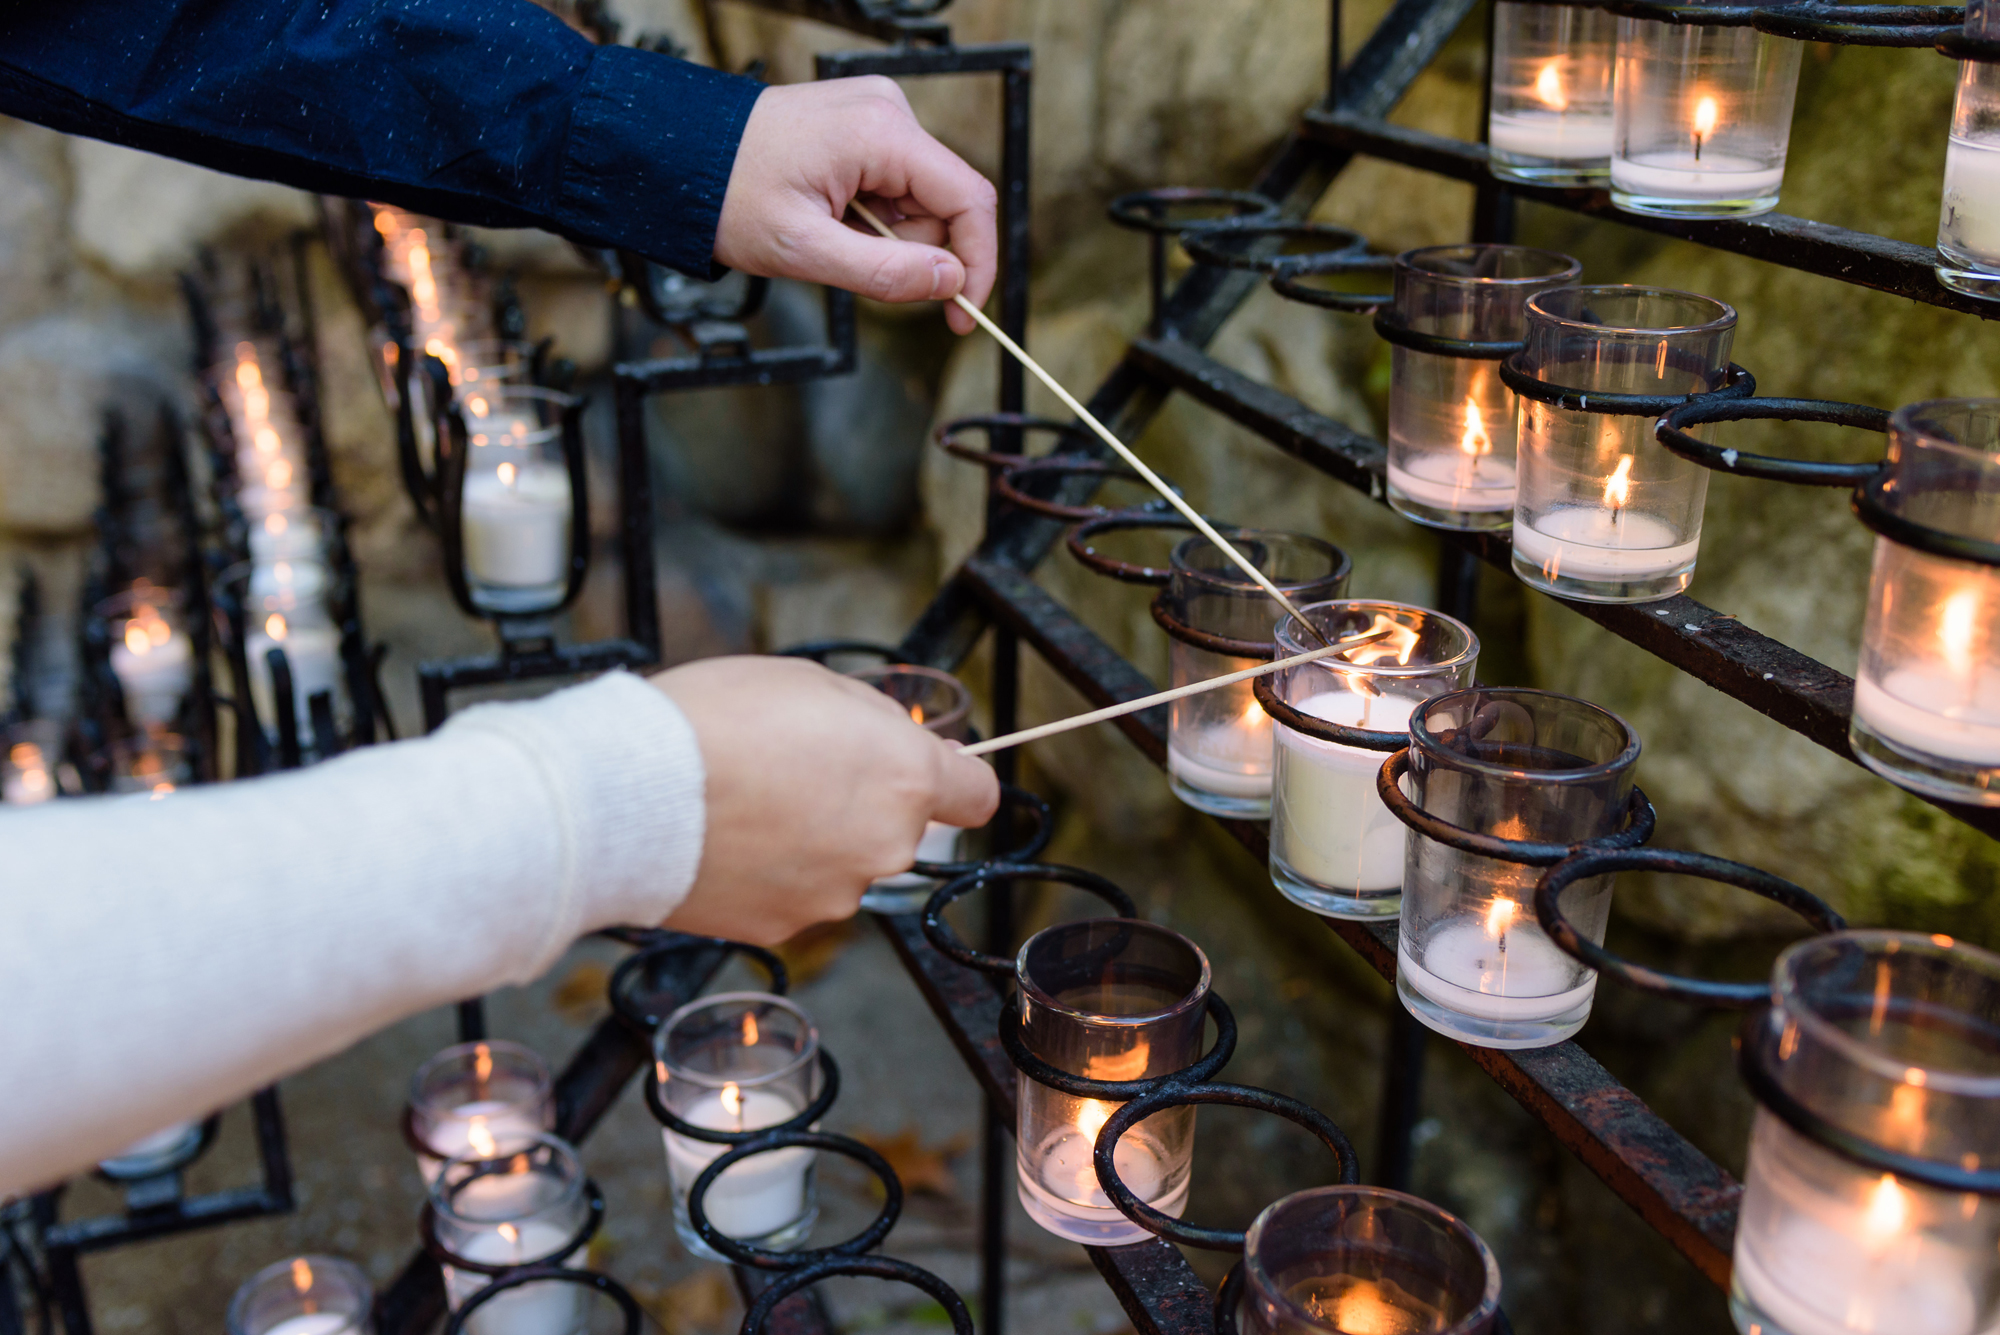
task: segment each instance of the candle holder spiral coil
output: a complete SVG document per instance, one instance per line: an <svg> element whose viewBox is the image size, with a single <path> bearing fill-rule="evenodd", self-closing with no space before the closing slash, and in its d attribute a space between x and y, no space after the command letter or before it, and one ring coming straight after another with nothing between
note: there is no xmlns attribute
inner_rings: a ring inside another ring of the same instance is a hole
<svg viewBox="0 0 2000 1335"><path fill-rule="evenodd" d="M665 998L665 1011L660 1011L638 995L641 984L665 964L715 949L752 961L765 972L769 981L764 991L783 997L789 992L790 976L780 956L765 948L719 938L677 937L636 951L618 963L608 982L607 995L614 1014L636 1033L650 1034L683 999L673 993Z"/></svg>
<svg viewBox="0 0 2000 1335"><path fill-rule="evenodd" d="M1194 525L1183 517L1170 513L1158 513L1143 509L1106 513L1087 519L1073 528L1066 539L1067 548L1075 559L1093 572L1121 582L1161 587L1169 582L1173 573L1171 565L1154 565L1117 559L1100 552L1092 543L1095 538L1104 533L1151 530L1194 533ZM1218 523L1219 530L1254 561L1257 557L1253 543L1245 544L1246 530Z"/></svg>
<svg viewBox="0 0 2000 1335"><path fill-rule="evenodd" d="M1377 793L1388 808L1407 828L1435 842L1459 851L1526 866L1552 866L1581 851L1630 849L1646 843L1655 831L1656 811L1638 786L1632 788L1624 827L1613 833L1570 845L1497 836L1469 830L1425 811L1403 793L1401 782L1411 766L1407 746L1390 755L1377 775Z"/></svg>

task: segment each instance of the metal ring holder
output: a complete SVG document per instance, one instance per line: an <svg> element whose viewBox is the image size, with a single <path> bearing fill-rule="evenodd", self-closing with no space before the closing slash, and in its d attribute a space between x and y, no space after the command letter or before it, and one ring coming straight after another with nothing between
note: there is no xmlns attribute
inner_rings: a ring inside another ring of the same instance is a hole
<svg viewBox="0 0 2000 1335"><path fill-rule="evenodd" d="M923 909L922 926L925 937L936 950L965 967L997 976L1011 976L1016 969L1013 958L976 952L964 944L942 917L945 907L975 891L993 885L1005 886L1017 881L1039 881L1068 885L1096 896L1111 906L1119 917L1137 918L1137 906L1123 889L1103 876L1078 868L1053 864L980 864L934 891Z"/></svg>
<svg viewBox="0 0 2000 1335"><path fill-rule="evenodd" d="M1559 948L1596 971L1647 993L1699 1005L1730 1009L1753 1008L1769 1002L1770 990L1767 982L1733 983L1671 976L1628 961L1582 936L1562 914L1559 900L1563 890L1580 880L1616 871L1637 870L1674 873L1736 886L1791 909L1821 933L1839 931L1846 926L1844 919L1822 900L1789 881L1755 867L1692 851L1642 848L1580 850L1548 869L1537 883L1533 902L1540 926Z"/></svg>
<svg viewBox="0 0 2000 1335"><path fill-rule="evenodd" d="M1659 417L1687 404L1745 400L1755 394L1755 378L1748 370L1732 362L1725 371L1723 384L1711 390L1679 395L1643 395L1579 390L1545 381L1522 368L1517 353L1500 361L1499 376L1504 385L1521 397L1567 410L1612 415Z"/></svg>
<svg viewBox="0 0 2000 1335"><path fill-rule="evenodd" d="M1200 630L1184 622L1174 610L1168 589L1162 588L1148 606L1154 622L1170 637L1208 652L1231 657L1269 660L1274 652L1274 640L1255 641L1226 636ZM1342 576L1345 571L1336 571L1335 578Z"/></svg>
<svg viewBox="0 0 2000 1335"><path fill-rule="evenodd" d="M583 1192L588 1208L585 1220L571 1236L545 1255L509 1264L496 1264L471 1260L451 1252L437 1236L437 1218L435 1205L427 1199L420 1213L419 1233L426 1252L442 1266L498 1279L525 1267L556 1266L557 1262L587 1244L601 1226L605 1211L604 1197L592 1178L585 1177L583 1184ZM504 1164L514 1156L502 1155L495 1159L477 1161L481 1163Z"/></svg>
<svg viewBox="0 0 2000 1335"><path fill-rule="evenodd" d="M643 1092L647 1108L662 1126L688 1139L733 1147L744 1145L776 1134L807 1131L827 1113L840 1091L840 1073L837 1064L823 1046L817 1054L822 1077L822 1090L802 1111L783 1122L771 1126L734 1132L702 1128L686 1121L667 1108L661 1095L658 1062L648 1062Z"/></svg>
<svg viewBox="0 0 2000 1335"><path fill-rule="evenodd" d="M1216 1024L1217 1036L1209 1050L1185 1068L1155 1077L1126 1081L1106 1081L1071 1074L1042 1060L1027 1048L1018 1005L1002 1008L998 1028L998 1040L1017 1069L1029 1079L1072 1096L1109 1101L1131 1100L1152 1093L1171 1080L1181 1087L1208 1081L1227 1063L1235 1049L1238 1033L1232 1010L1211 990L1204 1000L1205 1012Z"/></svg>
<svg viewBox="0 0 2000 1335"><path fill-rule="evenodd" d="M1119 560L1102 555L1091 546L1091 540L1100 534L1117 531L1148 530L1195 532L1194 524L1176 514L1133 511L1104 513L1086 520L1072 529L1066 541L1071 555L1087 568L1098 574L1127 583L1163 586L1171 579L1172 571L1169 566L1153 566ZM1217 525L1219 530L1232 539L1240 537L1244 531L1227 525Z"/></svg>
<svg viewBox="0 0 2000 1335"><path fill-rule="evenodd" d="M1504 340L1488 341L1457 339L1415 330L1395 319L1386 311L1378 311L1373 320L1374 331L1386 342L1414 351L1456 359L1500 361L1522 350L1526 346L1524 340Z"/></svg>
<svg viewBox="0 0 2000 1335"><path fill-rule="evenodd" d="M398 463L405 490L424 525L434 531L439 529L437 447L443 440L446 408L451 402L453 391L447 368L439 358L406 342L391 341L390 345L398 349L395 372ZM420 417L411 394L411 382L419 375L426 390L429 412L422 414L422 426L433 432L433 466L427 470L421 457L418 440Z"/></svg>
<svg viewBox="0 0 2000 1335"><path fill-rule="evenodd" d="M121 1186L180 1171L202 1157L212 1146L219 1134L222 1113L216 1112L201 1121L197 1137L186 1149L156 1170L140 1175L106 1173L99 1165L92 1169L93 1175L101 1180L117 1184Z"/></svg>
<svg viewBox="0 0 2000 1335"><path fill-rule="evenodd" d="M1947 35L1962 30L1964 7L1909 5L1842 5L1808 3L1755 9L1751 24L1758 32L1804 41L1829 42L1853 46L1922 48L1937 46Z"/></svg>
<svg viewBox="0 0 2000 1335"><path fill-rule="evenodd" d="M1185 231L1180 238L1184 251L1199 264L1258 273L1267 276L1297 272L1307 264L1332 264L1340 260L1362 262L1367 241L1359 232L1332 224L1295 221L1272 221L1251 217L1214 223ZM1291 255L1255 255L1247 252L1259 242L1297 240L1326 242L1318 251Z"/></svg>
<svg viewBox="0 0 2000 1335"><path fill-rule="evenodd" d="M448 430L440 434L437 503L446 577L456 603L469 615L498 622L536 620L558 613L576 600L583 586L589 562L590 533L587 467L581 421L587 403L580 397L544 390L559 409L559 428L571 499L568 569L563 593L546 606L518 611L499 611L479 606L472 598L465 571L462 515L463 487L470 451L467 426L458 404L452 403L444 415Z"/></svg>
<svg viewBox="0 0 2000 1335"><path fill-rule="evenodd" d="M1262 195L1241 191L1184 187L1165 187L1129 193L1113 200L1106 211L1116 226L1148 233L1150 310L1149 329L1156 335L1164 331L1168 237L1238 219L1268 221L1278 216L1279 204ZM1227 208L1235 215L1229 219L1168 217L1175 210Z"/></svg>
<svg viewBox="0 0 2000 1335"><path fill-rule="evenodd" d="M1865 482L1879 471L1881 463L1847 464L1795 460L1723 449L1694 438L1685 428L1701 424L1745 420L1771 420L1827 423L1887 433L1890 412L1864 405L1828 401L1756 397L1729 399L1701 395L1666 412L1655 426L1655 438L1677 456L1711 470L1760 479L1809 486L1854 486Z"/></svg>
<svg viewBox="0 0 2000 1335"><path fill-rule="evenodd" d="M779 1303L797 1291L826 1278L846 1276L878 1278L903 1283L927 1293L943 1307L950 1320L954 1335L975 1335L972 1318L961 1296L935 1274L907 1262L881 1256L847 1256L794 1269L773 1282L750 1306L738 1335L760 1335Z"/></svg>
<svg viewBox="0 0 2000 1335"><path fill-rule="evenodd" d="M1260 707L1275 721L1300 734L1330 743L1385 753L1403 750L1409 746L1409 733L1376 731L1335 723L1300 711L1278 697L1272 684L1274 673L1254 679L1253 694Z"/></svg>
<svg viewBox="0 0 2000 1335"><path fill-rule="evenodd" d="M1356 314L1375 314L1379 324L1382 309L1393 301L1393 293L1361 293L1330 290L1306 285L1302 279L1333 274L1388 273L1393 271L1393 257L1351 252L1334 252L1329 254L1283 257L1270 276L1269 285L1274 293L1286 299L1324 309Z"/></svg>
<svg viewBox="0 0 2000 1335"><path fill-rule="evenodd" d="M1885 475L1872 475L1855 488L1851 501L1852 511L1862 523L1879 535L1897 544L1936 556L2000 568L2000 542L1969 537L1925 525L1896 512L1883 503L1882 492L1889 478Z"/></svg>
<svg viewBox="0 0 2000 1335"><path fill-rule="evenodd" d="M2000 63L2000 42L1970 38L1965 35L1961 29L1948 32L1935 43L1935 48L1939 53L1951 58L1963 61L1968 60L1986 63Z"/></svg>
<svg viewBox="0 0 2000 1335"><path fill-rule="evenodd" d="M463 1335L467 1325L478 1309L505 1292L537 1282L561 1282L583 1286L612 1299L619 1307L623 1320L623 1335L641 1335L644 1324L644 1312L632 1294L613 1278L603 1273L554 1265L535 1265L510 1270L473 1294L451 1314L444 1328L444 1335Z"/></svg>
<svg viewBox="0 0 2000 1335"><path fill-rule="evenodd" d="M1388 757L1377 776L1376 791L1386 806L1406 827L1433 841L1467 853L1529 866L1552 866L1582 851L1621 850L1643 845L1654 833L1657 813L1641 788L1633 786L1624 828L1607 835L1569 845L1547 842L1509 839L1467 830L1424 811L1402 792L1400 781L1410 767L1407 747Z"/></svg>
<svg viewBox="0 0 2000 1335"><path fill-rule="evenodd" d="M1038 795L1004 781L1000 786L1001 796L1000 807L989 827L1000 820L1000 812L1025 811L1031 817L1033 829L1014 846L994 852L981 859L934 863L918 860L911 869L915 874L935 878L956 878L988 868L996 869L1003 864L1013 864L1036 857L1046 848L1054 834L1054 822L1050 805Z"/></svg>
<svg viewBox="0 0 2000 1335"><path fill-rule="evenodd" d="M788 971L779 956L766 948L719 938L677 939L641 948L619 963L610 976L607 993L614 1014L635 1032L650 1034L666 1016L654 1014L633 995L636 982L648 974L653 967L673 958L717 949L750 959L766 972L769 980L767 990L774 995L785 996L789 989ZM673 1004L683 1004L686 998Z"/></svg>
<svg viewBox="0 0 2000 1335"><path fill-rule="evenodd" d="M966 416L944 423L933 432L933 440L947 455L991 469L1010 467L1036 457L1050 459L1067 456L1069 451L1059 451L1043 457L976 449L957 439L963 433L975 430L985 432L990 443L994 431L1029 432L1049 432L1085 445L1096 439L1086 429L1072 422L1018 413L985 413ZM1078 458L1088 458L1088 453L1072 456Z"/></svg>
<svg viewBox="0 0 2000 1335"><path fill-rule="evenodd" d="M900 1215L904 1197L902 1186L891 1165L876 1151L851 1137L807 1130L782 1131L775 1128L751 1133L749 1137L709 1163L690 1187L687 1205L690 1224L706 1244L736 1263L767 1271L793 1270L819 1262L863 1254L879 1245L893 1228ZM752 1246L722 1234L705 1215L705 1196L724 1171L748 1158L787 1148L806 1148L831 1152L861 1163L877 1176L885 1191L885 1202L873 1221L859 1233L842 1242L819 1248L780 1252Z"/></svg>
<svg viewBox="0 0 2000 1335"><path fill-rule="evenodd" d="M1030 495L1020 489L1021 482L1036 477L1059 478L1082 476L1144 482L1140 474L1124 464L1109 460L1062 455L1023 459L1001 466L994 478L994 491L997 496L1030 512L1061 520L1073 522L1118 515L1151 512L1164 509L1166 503L1158 497L1136 506L1110 507L1093 504L1071 505Z"/></svg>

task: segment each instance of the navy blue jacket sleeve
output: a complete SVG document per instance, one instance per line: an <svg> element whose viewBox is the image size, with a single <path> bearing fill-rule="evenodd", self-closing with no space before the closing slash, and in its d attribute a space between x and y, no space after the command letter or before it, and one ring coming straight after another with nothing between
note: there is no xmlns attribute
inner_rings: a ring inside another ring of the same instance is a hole
<svg viewBox="0 0 2000 1335"><path fill-rule="evenodd" d="M0 0L0 113L222 170L324 193L375 199L448 220L500 227L536 226L593 246L626 248L692 274L709 271L719 210L741 133L761 84L627 46L596 46L525 0Z"/></svg>

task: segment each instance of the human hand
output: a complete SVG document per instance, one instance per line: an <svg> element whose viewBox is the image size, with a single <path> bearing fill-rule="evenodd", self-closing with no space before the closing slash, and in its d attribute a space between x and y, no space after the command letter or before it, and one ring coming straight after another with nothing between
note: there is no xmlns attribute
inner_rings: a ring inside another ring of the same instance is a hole
<svg viewBox="0 0 2000 1335"><path fill-rule="evenodd" d="M930 819L969 828L984 825L998 807L998 783L991 769L917 725L888 695L804 660L775 657L731 657L699 661L655 675L649 680L677 704L695 731L706 771L706 829L698 874L689 895L666 921L671 928L763 945L784 941L809 924L851 916L870 882L909 868L919 839Z"/></svg>
<svg viewBox="0 0 2000 1335"><path fill-rule="evenodd" d="M961 293L975 306L983 305L996 279L996 194L993 185L919 126L902 91L891 79L875 76L767 88L754 103L736 155L721 211L713 255L721 264L755 275L796 278L836 286L884 302L945 301ZM892 242L845 220L850 202L859 199L903 239ZM946 306L947 321L962 335L975 323L953 303Z"/></svg>

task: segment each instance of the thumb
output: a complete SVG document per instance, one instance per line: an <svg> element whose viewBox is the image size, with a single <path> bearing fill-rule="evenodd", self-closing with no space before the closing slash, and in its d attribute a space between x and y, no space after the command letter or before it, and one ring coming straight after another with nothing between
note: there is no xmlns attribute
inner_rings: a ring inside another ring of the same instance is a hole
<svg viewBox="0 0 2000 1335"><path fill-rule="evenodd" d="M950 251L924 244L863 234L829 217L813 242L817 262L809 266L818 280L875 300L898 303L949 299L960 291L966 278L963 265Z"/></svg>
<svg viewBox="0 0 2000 1335"><path fill-rule="evenodd" d="M992 818L999 805L999 788L997 777L991 767L981 759L961 755L956 748L939 742L944 753L940 758L935 804L932 819L969 829L982 827Z"/></svg>

